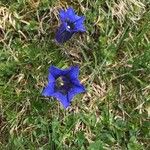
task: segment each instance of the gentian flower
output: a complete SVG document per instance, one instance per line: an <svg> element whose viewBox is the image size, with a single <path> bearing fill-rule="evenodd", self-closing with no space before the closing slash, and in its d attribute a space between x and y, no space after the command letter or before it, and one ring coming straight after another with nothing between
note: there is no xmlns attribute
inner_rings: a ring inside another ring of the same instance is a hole
<svg viewBox="0 0 150 150"><path fill-rule="evenodd" d="M71 101L75 95L80 93L85 92L85 88L84 87L80 82L78 79L79 69L77 66L73 66L67 69L62 70L53 66L52 65L49 69L48 82L47 86L44 89L42 93L43 96L50 96L54 97L60 101L64 107L65 108L66 108L70 105Z"/></svg>
<svg viewBox="0 0 150 150"><path fill-rule="evenodd" d="M57 42L59 43L63 43L70 39L74 33L81 32L85 32L86 30L83 24L83 23L85 19L85 17L83 16L79 16L75 14L74 10L70 7L65 11L63 10L60 11L59 15L60 21L61 19L61 23L60 27L59 27L55 37Z"/></svg>

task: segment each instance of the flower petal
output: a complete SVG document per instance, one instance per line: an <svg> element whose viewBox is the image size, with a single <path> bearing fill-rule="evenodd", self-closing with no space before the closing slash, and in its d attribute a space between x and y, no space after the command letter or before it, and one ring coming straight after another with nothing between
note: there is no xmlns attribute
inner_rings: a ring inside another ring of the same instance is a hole
<svg viewBox="0 0 150 150"><path fill-rule="evenodd" d="M74 22L75 26L75 30L83 32L87 31L86 30L83 23L84 23L85 17L83 16L81 17L79 18L81 19L76 20L75 24Z"/></svg>
<svg viewBox="0 0 150 150"><path fill-rule="evenodd" d="M77 94L85 92L85 89L83 85L79 85L81 86L74 86L68 93L68 99L71 101L76 94L77 96Z"/></svg>
<svg viewBox="0 0 150 150"><path fill-rule="evenodd" d="M67 15L65 11L64 10L60 10L59 15L61 21L63 22L67 19Z"/></svg>
<svg viewBox="0 0 150 150"><path fill-rule="evenodd" d="M82 85L77 77L75 80L75 77L72 81L72 84L75 86L81 86Z"/></svg>
<svg viewBox="0 0 150 150"><path fill-rule="evenodd" d="M59 92L57 92L52 95L52 96L56 98L61 102L64 107L65 108L66 108L70 105L70 101L68 100L67 95L64 95Z"/></svg>
<svg viewBox="0 0 150 150"><path fill-rule="evenodd" d="M86 30L84 26L82 25L81 25L77 27L76 28L74 32L80 32L78 31L82 32L86 32Z"/></svg>
<svg viewBox="0 0 150 150"><path fill-rule="evenodd" d="M63 43L70 39L74 33L75 32L70 32L66 30L66 28L64 24L61 24L56 34L55 38L58 43Z"/></svg>
<svg viewBox="0 0 150 150"><path fill-rule="evenodd" d="M73 8L71 7L69 7L66 12L67 15L69 20L72 22L74 22L76 20L76 16Z"/></svg>
<svg viewBox="0 0 150 150"><path fill-rule="evenodd" d="M51 74L55 79L59 77L62 73L63 71L60 69L54 66L51 66L49 69L49 74Z"/></svg>
<svg viewBox="0 0 150 150"><path fill-rule="evenodd" d="M76 15L74 16L75 20L76 21L81 18L80 16Z"/></svg>
<svg viewBox="0 0 150 150"><path fill-rule="evenodd" d="M79 67L77 66L72 66L74 67L70 67L69 75L71 80L78 78L79 72Z"/></svg>
<svg viewBox="0 0 150 150"><path fill-rule="evenodd" d="M54 76L50 73L49 72L48 79L49 84L50 83L55 82L55 80Z"/></svg>
<svg viewBox="0 0 150 150"><path fill-rule="evenodd" d="M53 92L54 94L54 89L55 83L51 83L47 85L44 89L42 93L43 96L52 96Z"/></svg>

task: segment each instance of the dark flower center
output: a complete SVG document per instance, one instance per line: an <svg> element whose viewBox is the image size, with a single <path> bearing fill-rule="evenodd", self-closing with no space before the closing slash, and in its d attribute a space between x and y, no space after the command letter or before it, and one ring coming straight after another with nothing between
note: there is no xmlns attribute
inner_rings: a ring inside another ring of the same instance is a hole
<svg viewBox="0 0 150 150"><path fill-rule="evenodd" d="M56 79L55 87L55 91L58 92L63 93L61 94L66 95L71 88L72 88L72 84L70 80L64 76L61 76Z"/></svg>
<svg viewBox="0 0 150 150"><path fill-rule="evenodd" d="M71 21L67 19L66 21L68 29L73 30L75 26L73 21L72 23Z"/></svg>

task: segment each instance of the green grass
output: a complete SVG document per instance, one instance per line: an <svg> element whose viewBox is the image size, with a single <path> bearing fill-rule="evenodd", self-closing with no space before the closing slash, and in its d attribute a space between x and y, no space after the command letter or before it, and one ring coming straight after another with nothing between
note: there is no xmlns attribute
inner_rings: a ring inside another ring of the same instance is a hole
<svg viewBox="0 0 150 150"><path fill-rule="evenodd" d="M147 0L120 0L122 1L108 0L77 0L70 2L65 0L61 1L57 0L53 1L43 0L42 2L34 0L13 0L9 1L1 0L0 5L0 103L0 149L5 150L22 150L26 149L33 150L63 149L76 150L139 150L150 150L150 144L150 66L150 2ZM87 93L76 96L71 105L66 111L59 102L50 98L41 97L42 88L46 85L47 81L48 68L52 64L61 68L66 68L72 65L80 65L80 79L87 89ZM63 45L56 44L54 40L54 35L59 23L58 16L58 9L65 8L70 5L74 7L77 13L86 17L86 25L87 32L83 34L77 34L69 41Z"/></svg>

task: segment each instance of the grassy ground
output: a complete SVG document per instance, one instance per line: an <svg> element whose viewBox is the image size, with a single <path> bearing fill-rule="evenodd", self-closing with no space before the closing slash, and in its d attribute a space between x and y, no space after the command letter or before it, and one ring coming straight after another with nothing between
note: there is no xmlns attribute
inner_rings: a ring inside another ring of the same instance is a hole
<svg viewBox="0 0 150 150"><path fill-rule="evenodd" d="M149 150L150 148L150 48L150 0L75 0L71 2L66 0L41 0L1 0L0 3L0 149L17 150L22 150L26 149L35 150L53 150L57 149L82 150ZM66 110L55 100L42 97L41 94L43 88L47 81L48 66L53 65L61 68L65 68L71 65L80 65L80 78L82 82L86 87L87 93L79 95L75 98L70 107ZM59 23L58 16L58 9L72 6L78 14L86 16L86 20L85 24L87 31L85 34L76 34L70 41L63 45L56 44L54 40L54 35Z"/></svg>

